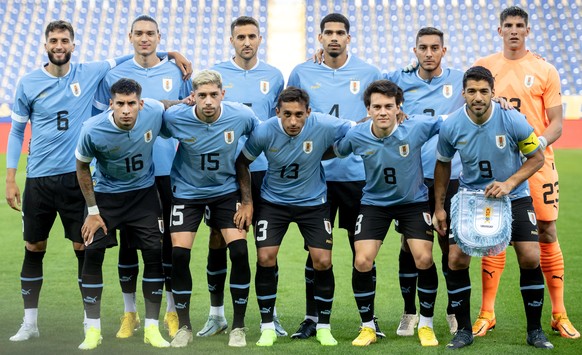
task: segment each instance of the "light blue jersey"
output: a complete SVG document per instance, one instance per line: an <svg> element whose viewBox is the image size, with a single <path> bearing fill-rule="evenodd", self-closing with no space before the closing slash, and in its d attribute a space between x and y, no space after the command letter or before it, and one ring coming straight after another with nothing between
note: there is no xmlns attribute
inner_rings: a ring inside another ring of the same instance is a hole
<svg viewBox="0 0 582 355"><path fill-rule="evenodd" d="M316 64L309 60L295 67L289 78L288 86L298 87L306 91L310 97L310 105L313 111L325 113L341 118L358 121L367 116L367 111L363 101L363 93L370 83L381 78L381 73L377 68L350 54L345 64L337 69L333 69L323 64ZM337 181L344 182L365 180L364 171L361 158L352 155L345 159L334 159L323 162L327 181Z"/></svg>
<svg viewBox="0 0 582 355"><path fill-rule="evenodd" d="M91 118L84 125L80 135L75 155L78 160L89 164L94 157L96 160L96 169L93 175L94 191L104 193L120 193L149 187L154 184L154 169L152 155L155 139L159 134L162 124L163 106L159 101L145 98L143 108L139 113L134 128L129 131L120 128L114 123L113 111L107 111Z"/></svg>
<svg viewBox="0 0 582 355"><path fill-rule="evenodd" d="M214 123L206 123L198 119L195 113L196 108L183 104L173 106L164 113L164 127L162 131L163 135L177 138L179 144L170 175L174 197L186 199L203 199L225 195L238 190L235 165L238 141L241 136L248 136L260 122L251 109L242 104L233 102L223 101L221 105L221 115Z"/></svg>
<svg viewBox="0 0 582 355"><path fill-rule="evenodd" d="M411 72L406 72L398 70L384 74L384 78L397 84L404 91L404 101L401 108L407 114L420 114L432 116L442 115L446 115L453 112L465 104L462 95L462 83L464 72L455 69L443 68L441 75L435 77L430 80L425 80L420 77L417 69ZM438 135L434 135L422 148L422 156L424 177L428 179L434 179L434 171L436 160L436 148L438 139ZM452 161L452 167L451 178L457 179L461 171L461 164L460 159L457 154Z"/></svg>
<svg viewBox="0 0 582 355"><path fill-rule="evenodd" d="M113 60L90 63L70 63L70 68L68 73L62 77L56 77L47 72L44 66L22 77L17 86L12 112L12 126L8 144L7 157L7 168L17 168L26 125L30 120L32 131L27 166L27 178L33 178L57 175L76 171L75 152L76 144L84 121L91 116L91 104L99 82L117 63Z"/></svg>
<svg viewBox="0 0 582 355"><path fill-rule="evenodd" d="M180 100L188 96L192 90L192 84L190 80L183 80L181 70L165 56L158 64L150 68L145 68L140 65L133 59L121 64L109 72L100 84L93 103L94 107L99 111L106 111L109 107L109 101L111 98L110 89L113 84L122 78L130 78L135 80L142 86L142 98L150 98L158 100ZM170 174L173 159L176 152L177 141L171 138L165 139L158 137L155 142L154 149L154 154L155 176L166 176Z"/></svg>
<svg viewBox="0 0 582 355"><path fill-rule="evenodd" d="M276 114L275 110L277 103L278 97L284 87L284 80L280 70L264 62L258 60L256 65L249 70L245 70L238 66L232 58L229 60L215 65L212 69L218 71L222 77L223 89L225 89L225 100L243 103L252 109L260 120L264 121ZM267 170L267 162L265 157L261 155L250 166L250 171L263 171ZM243 137L239 145L239 150L244 145L246 138Z"/></svg>
<svg viewBox="0 0 582 355"><path fill-rule="evenodd" d="M490 118L482 125L475 124L468 116L465 106L451 114L441 127L437 149L437 157L440 161L449 162L457 150L461 159L463 168L460 178L460 186L475 190L483 190L495 180L504 182L522 166L518 143L529 137L534 130L527 122L524 116L515 110L504 110L500 108L499 104L492 102L492 110ZM529 196L529 190L527 180L511 191L510 198L514 199Z"/></svg>
<svg viewBox="0 0 582 355"><path fill-rule="evenodd" d="M362 205L389 206L428 201L428 190L424 183L420 149L427 140L438 133L443 119L439 116L435 117L422 115L414 115L396 127L388 137L378 138L372 133L372 120L354 127L347 133L345 137L334 144L334 151L338 156L343 157L351 153L361 157L364 163L366 178L366 184L363 190Z"/></svg>
<svg viewBox="0 0 582 355"><path fill-rule="evenodd" d="M325 174L322 168L321 161L323 154L334 142L345 134L354 123L350 121L336 118L326 114L312 112L306 120L302 130L297 136L290 136L284 131L280 119L276 116L261 124L253 133L243 148L242 152L249 160L253 160L263 152L268 160L268 169L261 188L261 197L270 202L283 205L312 206L325 203L327 198Z"/></svg>

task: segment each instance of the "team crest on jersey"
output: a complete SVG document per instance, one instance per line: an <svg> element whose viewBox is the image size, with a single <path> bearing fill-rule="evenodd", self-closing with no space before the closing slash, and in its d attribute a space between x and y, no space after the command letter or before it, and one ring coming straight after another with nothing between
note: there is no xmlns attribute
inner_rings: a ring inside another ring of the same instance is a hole
<svg viewBox="0 0 582 355"><path fill-rule="evenodd" d="M144 139L146 143L152 142L151 141L153 137L153 135L152 130L148 130L144 135Z"/></svg>
<svg viewBox="0 0 582 355"><path fill-rule="evenodd" d="M533 224L531 225L537 226L537 221L536 216L534 211L529 210L527 211L529 219L529 221Z"/></svg>
<svg viewBox="0 0 582 355"><path fill-rule="evenodd" d="M75 97L79 97L81 93L81 88L79 82L74 82L76 83L72 83L70 86L72 92Z"/></svg>
<svg viewBox="0 0 582 355"><path fill-rule="evenodd" d="M325 230L326 230L328 234L331 234L332 233L332 229L331 222L329 220L325 219L324 220L324 224Z"/></svg>
<svg viewBox="0 0 582 355"><path fill-rule="evenodd" d="M163 78L163 87L164 91L169 92L172 90L173 86L173 82L172 78Z"/></svg>
<svg viewBox="0 0 582 355"><path fill-rule="evenodd" d="M505 148L506 144L506 136L504 135L496 135L496 146L500 149L501 149Z"/></svg>
<svg viewBox="0 0 582 355"><path fill-rule="evenodd" d="M430 213L426 212L423 212L423 216L424 220L427 225L432 226L432 219Z"/></svg>
<svg viewBox="0 0 582 355"><path fill-rule="evenodd" d="M360 81L358 80L354 80L350 81L350 92L353 94L358 94L360 91Z"/></svg>
<svg viewBox="0 0 582 355"><path fill-rule="evenodd" d="M310 154L312 152L313 148L313 142L311 141L304 141L303 144L303 150L306 154Z"/></svg>
<svg viewBox="0 0 582 355"><path fill-rule="evenodd" d="M233 143L235 139L235 135L233 130L229 130L231 131L225 131L224 133L224 137L225 141L227 144L231 144Z"/></svg>
<svg viewBox="0 0 582 355"><path fill-rule="evenodd" d="M529 88L534 84L534 76L532 75L526 75L524 81L524 85Z"/></svg>
<svg viewBox="0 0 582 355"><path fill-rule="evenodd" d="M452 97L453 93L453 85L451 84L446 84L444 85L443 86L443 90L442 92L444 97L448 99L448 98Z"/></svg>
<svg viewBox="0 0 582 355"><path fill-rule="evenodd" d="M410 145L407 144L399 146L399 151L401 156L403 157L407 157L409 154L409 146Z"/></svg>
<svg viewBox="0 0 582 355"><path fill-rule="evenodd" d="M268 81L262 81L264 80L260 81L260 89L261 93L265 94L265 95L269 92L270 88L270 82Z"/></svg>

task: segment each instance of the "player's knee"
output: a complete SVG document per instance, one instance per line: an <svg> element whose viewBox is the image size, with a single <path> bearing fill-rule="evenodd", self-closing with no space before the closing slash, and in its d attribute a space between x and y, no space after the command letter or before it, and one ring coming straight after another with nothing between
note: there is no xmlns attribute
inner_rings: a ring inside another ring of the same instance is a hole
<svg viewBox="0 0 582 355"><path fill-rule="evenodd" d="M87 249L85 252L85 257L83 269L83 275L99 275L101 272L105 253L105 249Z"/></svg>
<svg viewBox="0 0 582 355"><path fill-rule="evenodd" d="M317 270L326 270L330 268L332 264L331 261L331 253L319 253L316 255L312 255L314 269Z"/></svg>
<svg viewBox="0 0 582 355"><path fill-rule="evenodd" d="M32 252L42 252L46 251L47 245L47 241L45 240L43 241L39 241L34 243L30 242L26 242L26 249Z"/></svg>
<svg viewBox="0 0 582 355"><path fill-rule="evenodd" d="M538 228L538 232L539 242L544 243L552 243L557 241L557 230L555 221L544 221L538 220L537 222Z"/></svg>
<svg viewBox="0 0 582 355"><path fill-rule="evenodd" d="M274 267L276 264L276 253L267 252L264 248L259 248L257 251L257 263L262 267Z"/></svg>
<svg viewBox="0 0 582 355"><path fill-rule="evenodd" d="M210 229L209 244L209 248L212 249L217 249L226 248L227 246L221 233L219 230L212 228Z"/></svg>
<svg viewBox="0 0 582 355"><path fill-rule="evenodd" d="M429 267L433 265L434 261L431 253L423 253L416 257L415 258L415 264L417 269L425 270L429 268Z"/></svg>
<svg viewBox="0 0 582 355"><path fill-rule="evenodd" d="M189 267L190 258L191 254L191 250L186 248L178 247L174 247L172 253L172 262L173 268L178 267Z"/></svg>
<svg viewBox="0 0 582 355"><path fill-rule="evenodd" d="M230 258L233 264L240 262L248 261L248 256L247 241L244 239L238 239L228 244L229 254L230 252Z"/></svg>
<svg viewBox="0 0 582 355"><path fill-rule="evenodd" d="M373 261L372 259L362 255L356 255L354 263L354 267L360 272L367 272L371 270L373 265Z"/></svg>

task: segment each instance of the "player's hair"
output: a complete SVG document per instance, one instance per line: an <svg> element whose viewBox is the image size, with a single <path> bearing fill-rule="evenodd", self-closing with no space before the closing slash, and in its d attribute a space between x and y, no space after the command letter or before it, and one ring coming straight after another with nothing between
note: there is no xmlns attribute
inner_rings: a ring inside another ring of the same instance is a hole
<svg viewBox="0 0 582 355"><path fill-rule="evenodd" d="M422 27L418 32L416 36L416 42L418 45L419 38L424 36L431 35L437 35L439 36L441 41L441 45L444 45L444 35L442 31L434 27Z"/></svg>
<svg viewBox="0 0 582 355"><path fill-rule="evenodd" d="M239 26L250 25L254 25L260 32L260 26L257 20L251 17L247 16L241 16L232 21L230 28L231 30L231 35L233 34L234 30L235 27Z"/></svg>
<svg viewBox="0 0 582 355"><path fill-rule="evenodd" d="M48 38L50 32L59 31L68 31L70 35L71 40L74 40L74 31L72 26L69 22L62 20L55 20L57 21L53 21L48 24L45 30L45 39L49 39Z"/></svg>
<svg viewBox="0 0 582 355"><path fill-rule="evenodd" d="M487 81L492 91L494 88L494 78L491 72L487 68L480 66L475 66L468 69L465 73L463 79L463 89L467 88L466 87L467 80L482 81Z"/></svg>
<svg viewBox="0 0 582 355"><path fill-rule="evenodd" d="M369 107L371 103L371 95L374 93L378 93L388 97L394 97L397 106L399 106L403 103L404 99L403 94L403 90L397 85L393 82L388 80L383 79L381 80L377 80L371 83L366 89L363 96L365 107Z"/></svg>
<svg viewBox="0 0 582 355"><path fill-rule="evenodd" d="M110 89L110 93L112 98L117 94L130 95L135 93L139 99L141 96L142 88L140 84L136 81L132 79L128 78L121 78L112 85Z"/></svg>
<svg viewBox="0 0 582 355"><path fill-rule="evenodd" d="M293 86L289 86L281 92L278 98L277 104L277 108L280 109L283 102L295 102L304 103L306 108L309 108L310 100L308 93L304 90Z"/></svg>
<svg viewBox="0 0 582 355"><path fill-rule="evenodd" d="M152 17L148 15L140 15L134 19L131 25L130 32L133 32L133 29L136 22L141 21L146 21L154 23L156 26L156 30L159 34L159 27L157 21Z"/></svg>
<svg viewBox="0 0 582 355"><path fill-rule="evenodd" d="M222 88L222 79L221 75L218 71L212 70L203 70L199 72L193 76L192 81L193 90L197 90L197 88L203 85L212 84L216 84L220 90Z"/></svg>
<svg viewBox="0 0 582 355"><path fill-rule="evenodd" d="M320 25L320 30L322 34L326 23L331 22L343 23L345 27L346 32L349 34L350 29L350 25L349 21L344 15L337 13L332 13L327 15L321 20Z"/></svg>
<svg viewBox="0 0 582 355"><path fill-rule="evenodd" d="M521 17L525 22L526 27L528 24L528 13L524 10L521 8L517 6L510 6L512 7L505 8L500 14L500 25L504 25L503 24L507 17Z"/></svg>

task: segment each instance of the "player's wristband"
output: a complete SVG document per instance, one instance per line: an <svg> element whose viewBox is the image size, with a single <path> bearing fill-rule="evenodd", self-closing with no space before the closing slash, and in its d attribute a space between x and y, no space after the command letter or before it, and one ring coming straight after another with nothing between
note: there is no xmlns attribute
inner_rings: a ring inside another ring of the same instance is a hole
<svg viewBox="0 0 582 355"><path fill-rule="evenodd" d="M93 206L91 206L87 208L88 210L88 215L98 215L100 213L97 205Z"/></svg>
<svg viewBox="0 0 582 355"><path fill-rule="evenodd" d="M546 148L548 143L546 138L542 136L540 136L539 135L538 140L540 144L540 148L541 146L542 150L545 150Z"/></svg>

